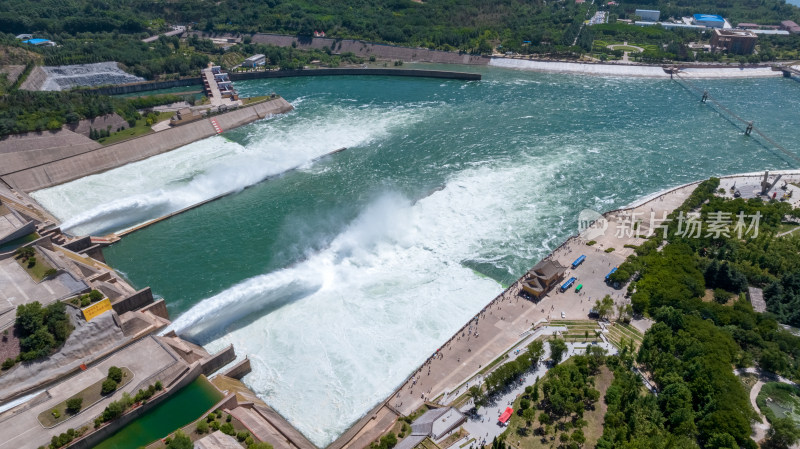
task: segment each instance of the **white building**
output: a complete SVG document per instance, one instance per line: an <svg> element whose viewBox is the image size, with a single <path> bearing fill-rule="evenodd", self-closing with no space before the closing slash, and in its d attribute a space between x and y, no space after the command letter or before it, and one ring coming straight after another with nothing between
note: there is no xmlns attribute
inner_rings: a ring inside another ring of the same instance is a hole
<svg viewBox="0 0 800 449"><path fill-rule="evenodd" d="M266 65L265 64L266 59L264 54L256 54L246 59L242 64L243 67L254 67Z"/></svg>

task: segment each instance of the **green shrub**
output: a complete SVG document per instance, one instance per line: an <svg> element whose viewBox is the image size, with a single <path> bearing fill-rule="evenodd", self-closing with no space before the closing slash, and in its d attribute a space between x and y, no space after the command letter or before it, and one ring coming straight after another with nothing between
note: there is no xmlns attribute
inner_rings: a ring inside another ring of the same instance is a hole
<svg viewBox="0 0 800 449"><path fill-rule="evenodd" d="M231 422L232 418L233 417L229 414L227 414L226 421L227 423Z"/></svg>
<svg viewBox="0 0 800 449"><path fill-rule="evenodd" d="M238 441L241 442L245 441L249 436L249 433L245 431L241 431L236 434L236 436Z"/></svg>
<svg viewBox="0 0 800 449"><path fill-rule="evenodd" d="M55 276L58 272L55 268L51 268L47 270L46 270L44 274L45 278Z"/></svg>
<svg viewBox="0 0 800 449"><path fill-rule="evenodd" d="M92 301L90 302L96 302L101 300L104 296L102 293L97 290L93 290L88 294L88 298Z"/></svg>
<svg viewBox="0 0 800 449"><path fill-rule="evenodd" d="M591 240L586 243L588 247L589 246L592 246L596 244L597 242L595 240Z"/></svg>
<svg viewBox="0 0 800 449"><path fill-rule="evenodd" d="M82 401L83 399L79 397L75 397L68 399L66 402L67 411L74 414L75 413L79 412L82 406Z"/></svg>
<svg viewBox="0 0 800 449"><path fill-rule="evenodd" d="M255 442L247 446L247 449L273 449L273 446L267 443L261 442Z"/></svg>
<svg viewBox="0 0 800 449"><path fill-rule="evenodd" d="M247 447L249 447L254 444L255 441L254 440L252 437L247 437L244 442Z"/></svg>
<svg viewBox="0 0 800 449"><path fill-rule="evenodd" d="M196 430L196 432L200 434L204 434L208 432L209 428L208 422L206 421L201 420L201 421L197 423Z"/></svg>
<svg viewBox="0 0 800 449"><path fill-rule="evenodd" d="M106 408L103 412L101 416L104 421L109 421L114 419L118 417L123 414L125 410L125 406L122 402L116 401L112 401Z"/></svg>
<svg viewBox="0 0 800 449"><path fill-rule="evenodd" d="M2 364L2 370L7 370L14 366L16 364L16 360L11 358L7 358Z"/></svg>
<svg viewBox="0 0 800 449"><path fill-rule="evenodd" d="M231 423L225 422L227 423L223 423L220 427L219 430L228 435L234 436L236 433Z"/></svg>
<svg viewBox="0 0 800 449"><path fill-rule="evenodd" d="M122 380L123 374L122 370L118 367L114 366L111 366L108 370L108 379L115 381L116 383L120 383Z"/></svg>
<svg viewBox="0 0 800 449"><path fill-rule="evenodd" d="M715 302L722 304L726 304L731 297L731 293L730 293L725 290L720 288L716 288L713 292L713 297Z"/></svg>
<svg viewBox="0 0 800 449"><path fill-rule="evenodd" d="M82 298L80 301L80 307L86 307L90 305L91 303L89 299L90 298Z"/></svg>
<svg viewBox="0 0 800 449"><path fill-rule="evenodd" d="M616 250L614 249L616 248L611 247L606 249L605 250L606 253L610 253Z"/></svg>
<svg viewBox="0 0 800 449"><path fill-rule="evenodd" d="M161 391L163 389L163 385L162 385L161 381L157 381L154 386L156 391Z"/></svg>
<svg viewBox="0 0 800 449"><path fill-rule="evenodd" d="M105 395L111 393L115 391L117 387L117 382L111 379L105 379L102 384L101 393Z"/></svg>
<svg viewBox="0 0 800 449"><path fill-rule="evenodd" d="M51 412L52 416L56 419L60 418L60 413L57 409L53 409Z"/></svg>

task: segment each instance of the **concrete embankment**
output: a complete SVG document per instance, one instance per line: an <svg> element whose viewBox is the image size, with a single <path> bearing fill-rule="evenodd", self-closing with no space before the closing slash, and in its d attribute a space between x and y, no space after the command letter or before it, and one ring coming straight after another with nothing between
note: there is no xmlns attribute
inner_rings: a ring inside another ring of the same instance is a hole
<svg viewBox="0 0 800 449"><path fill-rule="evenodd" d="M297 70L262 71L237 73L230 73L230 77L234 81L247 80L265 78L274 78L308 76L345 76L343 75L356 76L362 75L371 76L398 76L413 77L436 78L466 80L481 80L481 75L476 73L432 70L408 69L352 68L335 68L331 69Z"/></svg>
<svg viewBox="0 0 800 449"><path fill-rule="evenodd" d="M269 101L242 108L210 118L200 120L191 123L93 150L43 164L28 167L2 176L5 183L18 190L29 192L71 181L82 177L111 169L169 151L207 137L217 134L212 122L213 119L223 131L240 126L271 115L289 112L294 108L281 97Z"/></svg>

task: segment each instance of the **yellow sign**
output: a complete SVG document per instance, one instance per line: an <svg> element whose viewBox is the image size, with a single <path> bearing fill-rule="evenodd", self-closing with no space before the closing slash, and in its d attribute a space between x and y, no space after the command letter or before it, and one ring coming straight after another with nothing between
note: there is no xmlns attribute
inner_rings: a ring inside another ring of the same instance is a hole
<svg viewBox="0 0 800 449"><path fill-rule="evenodd" d="M87 322L100 315L107 311L113 310L109 299L106 298L81 310Z"/></svg>

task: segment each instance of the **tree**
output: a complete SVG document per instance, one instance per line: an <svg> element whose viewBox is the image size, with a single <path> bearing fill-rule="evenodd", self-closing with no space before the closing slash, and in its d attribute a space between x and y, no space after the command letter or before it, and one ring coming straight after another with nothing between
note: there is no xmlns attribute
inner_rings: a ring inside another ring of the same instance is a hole
<svg viewBox="0 0 800 449"><path fill-rule="evenodd" d="M482 407L485 403L485 396L480 386L475 385L470 387L467 394L471 397L476 408Z"/></svg>
<svg viewBox="0 0 800 449"><path fill-rule="evenodd" d="M108 370L108 374L107 378L112 380L117 383L120 383L122 380L123 374L122 370L118 367L114 366L110 366Z"/></svg>
<svg viewBox="0 0 800 449"><path fill-rule="evenodd" d="M535 340L527 346L527 352L533 366L537 366L541 358L544 354L544 346L542 340Z"/></svg>
<svg viewBox="0 0 800 449"><path fill-rule="evenodd" d="M379 448L382 449L390 449L394 447L397 443L397 438L395 434L391 432L380 439Z"/></svg>
<svg viewBox="0 0 800 449"><path fill-rule="evenodd" d="M118 401L113 401L103 410L102 417L103 421L109 421L114 419L121 415L125 410L124 404Z"/></svg>
<svg viewBox="0 0 800 449"><path fill-rule="evenodd" d="M103 381L101 389L101 393L104 395L108 394L116 390L118 383L111 379L107 379Z"/></svg>
<svg viewBox="0 0 800 449"><path fill-rule="evenodd" d="M611 313L614 307L614 302L610 295L606 295L602 300L596 300L594 308L598 315L600 320L607 319Z"/></svg>
<svg viewBox="0 0 800 449"><path fill-rule="evenodd" d="M528 408L523 411L523 417L526 421L527 424L529 427L536 417L536 410L533 408Z"/></svg>
<svg viewBox="0 0 800 449"><path fill-rule="evenodd" d="M567 350L567 346L564 340L559 338L555 338L549 341L551 356L550 357L554 364L560 363L563 357Z"/></svg>
<svg viewBox="0 0 800 449"><path fill-rule="evenodd" d="M788 365L786 355L778 349L772 348L764 350L759 358L759 365L762 369L773 373L777 373L785 371Z"/></svg>
<svg viewBox="0 0 800 449"><path fill-rule="evenodd" d="M582 429L579 428L574 431L571 436L571 440L576 443L581 447L582 447L586 440L585 436L582 430Z"/></svg>
<svg viewBox="0 0 800 449"><path fill-rule="evenodd" d="M716 288L713 293L713 297L716 302L722 304L726 304L730 298L731 294L723 289L721 288Z"/></svg>
<svg viewBox="0 0 800 449"><path fill-rule="evenodd" d="M788 417L774 419L771 423L771 427L767 433L767 438L764 446L769 449L787 449L796 443L800 438L800 429L797 428L792 418Z"/></svg>
<svg viewBox="0 0 800 449"><path fill-rule="evenodd" d="M193 444L191 438L186 435L180 430L175 432L174 436L169 445L169 449L193 449Z"/></svg>
<svg viewBox="0 0 800 449"><path fill-rule="evenodd" d="M68 412L73 414L79 412L82 406L82 397L74 397L66 400L66 407Z"/></svg>
<svg viewBox="0 0 800 449"><path fill-rule="evenodd" d="M16 326L22 333L25 336L32 334L44 324L44 311L38 301L35 301L30 303L19 305L17 308L16 318L15 322Z"/></svg>
<svg viewBox="0 0 800 449"><path fill-rule="evenodd" d="M539 415L538 420L540 424L540 425L545 426L551 423L552 421L551 417L548 413L544 412L543 412Z"/></svg>

